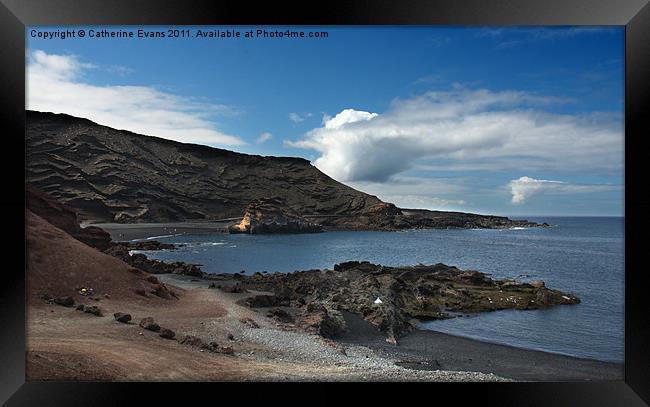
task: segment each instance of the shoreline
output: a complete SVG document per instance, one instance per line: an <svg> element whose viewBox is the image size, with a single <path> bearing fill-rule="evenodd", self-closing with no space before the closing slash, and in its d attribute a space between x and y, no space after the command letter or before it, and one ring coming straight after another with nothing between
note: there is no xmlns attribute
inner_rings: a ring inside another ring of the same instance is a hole
<svg viewBox="0 0 650 407"><path fill-rule="evenodd" d="M230 221L214 222L207 221L205 222L177 222L155 223L133 223L129 224L117 223L94 223L82 224L82 227L93 226L98 227L108 232L113 240L117 242L122 242L138 240L151 240L158 238L169 237L179 235L195 235L215 233L219 233L228 234L228 227L235 222ZM515 230L526 229L530 227L514 227L510 228L460 228L460 230ZM384 230L370 230L336 229L324 228L322 232L340 231L363 232L375 232ZM391 232L399 232L419 230L426 230L426 228L413 228L411 229L396 230ZM449 230L447 229L440 229L430 228L433 230Z"/></svg>
<svg viewBox="0 0 650 407"><path fill-rule="evenodd" d="M469 371L494 374L498 376L516 380L549 381L622 380L624 376L624 364L572 356L496 343L419 328L399 339L397 347L387 343L382 336L372 334L371 327L362 328L365 333L351 332L338 340L342 343L365 346L374 350L380 355L403 360L397 364L411 369ZM351 325L367 323L358 317L346 315L346 322L358 320Z"/></svg>
<svg viewBox="0 0 650 407"><path fill-rule="evenodd" d="M342 344L367 347L380 355L397 360L406 368L420 370L472 371L494 374L517 380L619 380L623 379L624 363L609 362L491 342L419 328L399 339L399 347L385 342L385 335L380 333L369 323L346 312L346 322L354 328L336 341ZM98 224L116 240L141 240L170 235L187 235L191 234L220 233L226 232L229 222L215 223L198 223L182 222L177 223L143 224ZM176 275L163 275L170 284L187 283L194 279L199 286L212 281L208 278L187 277Z"/></svg>
<svg viewBox="0 0 650 407"><path fill-rule="evenodd" d="M213 233L228 233L227 227L234 222L172 222L168 223L135 223L131 224L111 223L85 224L81 227L92 226L99 227L109 233L112 239L117 242L122 241L143 240L147 239L152 240L156 238L178 235L191 235Z"/></svg>
<svg viewBox="0 0 650 407"><path fill-rule="evenodd" d="M455 371L484 373L519 381L559 381L622 380L624 376L624 364L620 363L608 362L500 344L418 328L398 339L398 346L386 342L386 336L370 323L349 312L342 312L349 330L332 341L346 347L362 347L372 350L377 356L395 361L398 366L411 370L426 371ZM162 274L156 276L166 283L181 286L187 289L203 287L213 280L172 274ZM252 309L265 315L267 308Z"/></svg>

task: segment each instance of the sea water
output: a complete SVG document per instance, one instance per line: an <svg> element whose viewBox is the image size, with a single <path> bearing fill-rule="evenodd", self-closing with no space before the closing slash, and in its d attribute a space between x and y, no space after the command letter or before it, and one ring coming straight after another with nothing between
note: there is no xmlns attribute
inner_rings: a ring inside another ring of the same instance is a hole
<svg viewBox="0 0 650 407"><path fill-rule="evenodd" d="M392 266L441 263L488 273L494 278L516 278L524 281L545 280L547 287L576 294L583 302L572 306L558 306L543 310L518 311L511 310L483 313L446 320L423 322L421 328L502 344L607 361L622 362L624 346L624 220L620 217L544 217L528 219L551 224L550 228L521 228L498 230L415 230L396 232L328 232L316 234L288 235L205 234L199 235L168 236L157 240L185 245L175 250L144 252L152 258L167 261L182 261L202 264L203 271L215 273L287 272L318 268L332 268L335 263L351 260L365 260L375 263Z"/></svg>

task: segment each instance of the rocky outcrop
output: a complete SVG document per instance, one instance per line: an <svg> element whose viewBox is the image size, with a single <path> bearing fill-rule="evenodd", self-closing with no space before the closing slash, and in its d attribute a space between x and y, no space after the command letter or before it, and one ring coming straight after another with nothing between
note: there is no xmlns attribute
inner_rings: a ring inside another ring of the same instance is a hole
<svg viewBox="0 0 650 407"><path fill-rule="evenodd" d="M92 226L81 228L75 210L59 202L33 185L25 184L26 206L31 212L36 214L54 226L64 231L76 239L90 246L101 250L105 250L111 246L111 239L109 234L100 228Z"/></svg>
<svg viewBox="0 0 650 407"><path fill-rule="evenodd" d="M143 240L145 241L127 242L122 242L116 243L122 246L129 250L155 251L158 250L172 250L176 248L176 245L168 243L164 243L154 240Z"/></svg>
<svg viewBox="0 0 650 407"><path fill-rule="evenodd" d="M188 144L117 130L68 115L28 111L26 122L26 179L58 200L74 209L83 222L167 222L178 221L239 219L238 231L252 233L246 222L246 208L264 198L281 197L281 207L264 209L259 220L253 212L250 217L253 233L317 231L319 225L326 229L349 230L393 230L416 227L439 228L500 228L536 224L528 222L512 221L506 218L463 213L400 209L373 196L356 190L332 179L301 158L248 155L205 146Z"/></svg>
<svg viewBox="0 0 650 407"><path fill-rule="evenodd" d="M262 198L254 201L248 205L240 222L229 227L229 233L236 233L265 234L278 233L311 233L322 232L322 226L308 221L286 205L280 198Z"/></svg>
<svg viewBox="0 0 650 407"><path fill-rule="evenodd" d="M512 220L506 217L486 215L480 215L468 213L424 210L402 209L403 218L402 219L409 228L461 229L504 229L516 227L549 227L547 223L539 224L525 220Z"/></svg>
<svg viewBox="0 0 650 407"><path fill-rule="evenodd" d="M388 267L366 262L346 262L334 266L334 270L313 270L290 273L259 274L238 277L240 286L255 290L271 291L275 295L254 296L242 302L250 306L261 306L290 305L301 310L295 323L327 337L335 337L346 330L341 311L351 312L374 324L393 341L413 328L412 319L422 320L450 318L459 313L471 313L509 309L527 310L559 305L577 304L581 301L574 295L547 288L542 281L524 282L512 280L494 280L487 275L478 271L464 270L442 264L401 267Z"/></svg>
<svg viewBox="0 0 650 407"><path fill-rule="evenodd" d="M120 242L112 245L111 247L105 250L105 253L115 257L134 267L152 274L162 274L171 273L196 277L201 277L205 274L201 270L199 265L182 262L176 262L168 263L147 258L147 256L141 253L131 253L132 247L140 247L137 244ZM166 244L156 245L149 241L147 247L161 247Z"/></svg>

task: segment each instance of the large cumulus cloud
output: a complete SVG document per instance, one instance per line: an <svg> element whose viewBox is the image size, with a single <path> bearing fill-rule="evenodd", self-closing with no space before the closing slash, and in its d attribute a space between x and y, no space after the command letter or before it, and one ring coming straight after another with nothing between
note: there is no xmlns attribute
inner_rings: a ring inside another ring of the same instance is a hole
<svg viewBox="0 0 650 407"><path fill-rule="evenodd" d="M320 156L314 161L317 167L339 181L367 181L382 182L417 165L432 165L448 170L493 170L546 171L562 173L592 172L609 175L620 172L622 164L623 134L622 119L617 115L608 113L570 114L553 113L554 106L571 102L560 98L539 96L517 91L504 91L474 90L458 87L449 91L430 92L408 99L396 99L387 111L380 114L357 109L346 109L331 117L325 115L322 126L307 132L300 140L287 142L291 146L319 151Z"/></svg>

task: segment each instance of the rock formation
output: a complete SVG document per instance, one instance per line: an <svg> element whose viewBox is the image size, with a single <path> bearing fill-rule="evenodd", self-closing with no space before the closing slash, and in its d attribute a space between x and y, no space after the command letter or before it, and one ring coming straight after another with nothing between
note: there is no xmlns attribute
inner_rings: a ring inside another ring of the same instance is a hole
<svg viewBox="0 0 650 407"><path fill-rule="evenodd" d="M581 302L576 296L547 288L541 280L529 283L510 280L494 280L479 271L463 270L442 264L401 267L389 267L357 261L334 265L334 270L311 270L292 273L259 274L238 277L240 286L255 290L264 290L274 292L275 296L259 295L245 299L241 303L253 307L268 307L280 305L291 305L303 311L297 316L297 323L314 330L327 337L334 337L345 330L345 323L339 311L346 311L356 314L375 325L393 341L413 328L412 319L423 320L449 318L459 313L471 313L509 309L527 310L567 304L576 304Z"/></svg>
<svg viewBox="0 0 650 407"><path fill-rule="evenodd" d="M111 246L111 239L109 234L100 228L92 226L81 228L75 211L70 207L59 202L32 185L26 184L25 188L26 198L26 206L31 212L36 214L46 220L54 226L64 231L76 239L90 246L101 250L105 250Z"/></svg>
<svg viewBox="0 0 650 407"><path fill-rule="evenodd" d="M278 198L262 198L256 200L247 206L242 221L228 228L230 233L246 233L255 234L278 233L313 233L322 231L322 226L308 221L302 217L295 211L289 208Z"/></svg>

